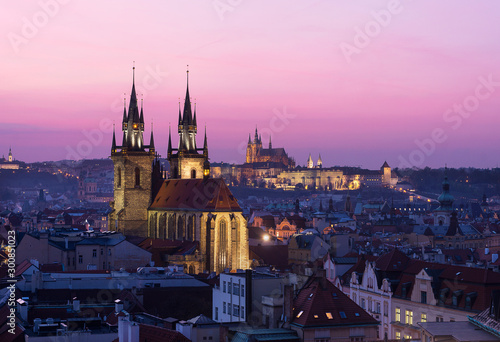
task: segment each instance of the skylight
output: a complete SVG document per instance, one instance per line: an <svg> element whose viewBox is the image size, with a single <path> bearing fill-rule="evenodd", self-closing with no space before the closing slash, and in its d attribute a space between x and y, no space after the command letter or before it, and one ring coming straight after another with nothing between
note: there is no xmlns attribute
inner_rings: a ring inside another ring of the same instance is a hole
<svg viewBox="0 0 500 342"><path fill-rule="evenodd" d="M342 319L343 317L343 319L347 318L346 314L344 313L346 312L340 311L339 313Z"/></svg>
<svg viewBox="0 0 500 342"><path fill-rule="evenodd" d="M300 318L300 317L303 313L303 311L301 311L297 314L296 318Z"/></svg>
<svg viewBox="0 0 500 342"><path fill-rule="evenodd" d="M333 316L331 312L326 312L326 314L327 318L331 320L332 318L333 320Z"/></svg>
<svg viewBox="0 0 500 342"><path fill-rule="evenodd" d="M318 317L318 315L314 315L314 318L317 319Z"/></svg>
<svg viewBox="0 0 500 342"><path fill-rule="evenodd" d="M355 315L357 317L361 316L360 315L360 314L356 312Z"/></svg>

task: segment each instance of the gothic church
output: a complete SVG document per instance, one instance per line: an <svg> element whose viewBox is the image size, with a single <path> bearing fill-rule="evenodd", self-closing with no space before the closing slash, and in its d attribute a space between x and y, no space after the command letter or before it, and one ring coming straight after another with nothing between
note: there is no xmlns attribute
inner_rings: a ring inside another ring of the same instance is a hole
<svg viewBox="0 0 500 342"><path fill-rule="evenodd" d="M206 129L203 147L198 149L196 142L197 126L196 108L192 109L189 93L189 83L187 87L183 111L179 106L178 125L179 142L177 148L172 147L171 134L169 129L167 157L170 164L170 178L164 179L158 156L155 150L152 131L149 145L144 145L144 118L142 104L139 113L134 81L128 111L124 110L122 127L123 135L122 146L117 146L113 132L111 155L114 165L114 200L111 204L110 225L115 224L116 230L128 235L174 240L192 241L196 243L196 251L184 259L194 273L207 271L220 273L227 269L246 269L248 265L249 252L247 222L242 213L242 209L222 178L211 178Z"/></svg>

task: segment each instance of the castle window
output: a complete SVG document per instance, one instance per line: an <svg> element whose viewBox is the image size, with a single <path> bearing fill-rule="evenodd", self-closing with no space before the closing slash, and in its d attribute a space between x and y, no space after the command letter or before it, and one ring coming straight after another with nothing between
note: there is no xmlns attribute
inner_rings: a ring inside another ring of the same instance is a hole
<svg viewBox="0 0 500 342"><path fill-rule="evenodd" d="M135 187L139 187L140 185L140 170L139 168L135 168Z"/></svg>
<svg viewBox="0 0 500 342"><path fill-rule="evenodd" d="M191 171L191 178L194 178L192 179L196 178L196 171L197 170L193 169Z"/></svg>
<svg viewBox="0 0 500 342"><path fill-rule="evenodd" d="M121 186L121 168L118 168L117 171L117 183L116 183L118 188L122 187Z"/></svg>

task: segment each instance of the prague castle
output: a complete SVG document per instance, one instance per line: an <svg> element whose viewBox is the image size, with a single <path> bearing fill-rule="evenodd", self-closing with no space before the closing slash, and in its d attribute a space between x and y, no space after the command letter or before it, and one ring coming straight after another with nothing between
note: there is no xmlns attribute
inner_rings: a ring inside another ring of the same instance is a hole
<svg viewBox="0 0 500 342"><path fill-rule="evenodd" d="M287 154L283 148L272 148L271 136L269 139L269 148L267 149L263 148L261 136L259 136L257 128L256 127L255 134L253 142L249 134L249 141L248 139L246 158L246 163L250 164L257 163L281 163L284 167L289 168L295 167L295 162L293 158L289 158Z"/></svg>
<svg viewBox="0 0 500 342"><path fill-rule="evenodd" d="M154 140L152 131L149 145L144 145L144 118L142 104L139 112L134 82L128 110L124 109L122 126L123 136L122 146L118 146L113 132L111 155L114 165L115 178L114 187L114 200L111 204L110 224L114 223L117 230L127 235L164 239L191 241L196 243L197 248L189 260L183 260L192 272L214 271L219 273L227 269L247 269L249 252L247 222L237 201L221 178L211 178L206 130L202 149L196 145L197 123L196 109L192 109L189 93L189 83L187 87L183 111L179 107L178 122L179 143L177 148L173 148L171 135L169 130L167 157L171 171L169 179L164 179L163 174L154 145Z"/></svg>

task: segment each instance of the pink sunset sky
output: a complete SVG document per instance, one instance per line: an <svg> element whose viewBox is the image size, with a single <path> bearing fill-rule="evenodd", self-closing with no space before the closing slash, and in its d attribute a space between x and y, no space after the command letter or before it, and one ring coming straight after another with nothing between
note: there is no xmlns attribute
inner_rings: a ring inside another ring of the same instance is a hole
<svg viewBox="0 0 500 342"><path fill-rule="evenodd" d="M169 122L176 126L179 99L184 100L186 84L186 65L190 64L190 96L196 100L199 129L198 144L203 143L203 127L206 122L211 161L244 163L246 142L257 124L266 146L271 132L274 147L282 147L303 166L310 152L315 160L321 155L325 166L343 165L379 168L385 160L393 167L417 166L422 167L496 167L499 163L500 53L498 16L500 1L488 1L302 1L210 0L206 1L58 0L4 1L0 15L0 31L2 124L0 128L0 155L7 155L10 144L16 159L28 162L72 158L106 158L110 153L113 120L120 126L124 93L129 101L132 82L132 65L135 60L137 96L144 98L145 136L149 144L150 123L153 119L156 147L162 156L166 155ZM117 141L121 142L121 132L117 131Z"/></svg>

